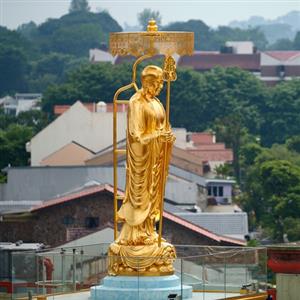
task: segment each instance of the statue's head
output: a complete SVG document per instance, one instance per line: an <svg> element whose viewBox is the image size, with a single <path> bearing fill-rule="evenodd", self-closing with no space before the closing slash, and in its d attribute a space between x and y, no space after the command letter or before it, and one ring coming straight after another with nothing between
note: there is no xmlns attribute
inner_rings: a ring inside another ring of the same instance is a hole
<svg viewBox="0 0 300 300"><path fill-rule="evenodd" d="M153 98L153 96L157 96L159 94L163 87L163 72L161 68L154 65L149 65L143 69L141 76L141 80L143 89L146 94L150 94Z"/></svg>

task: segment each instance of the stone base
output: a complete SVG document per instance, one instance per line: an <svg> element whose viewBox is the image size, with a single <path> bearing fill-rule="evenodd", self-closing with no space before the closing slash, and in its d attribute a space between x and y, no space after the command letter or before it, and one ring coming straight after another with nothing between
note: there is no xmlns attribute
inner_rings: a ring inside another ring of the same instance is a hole
<svg viewBox="0 0 300 300"><path fill-rule="evenodd" d="M103 280L102 285L91 287L91 300L161 300L167 300L169 295L172 294L183 295L182 299L192 299L192 287L183 285L182 288L179 277L175 275L169 276L150 276L146 277L124 276L106 276Z"/></svg>

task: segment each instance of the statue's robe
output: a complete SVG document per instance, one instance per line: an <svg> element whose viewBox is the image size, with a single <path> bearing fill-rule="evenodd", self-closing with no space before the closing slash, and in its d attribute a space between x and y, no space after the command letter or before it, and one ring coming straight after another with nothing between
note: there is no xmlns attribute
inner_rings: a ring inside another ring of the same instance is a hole
<svg viewBox="0 0 300 300"><path fill-rule="evenodd" d="M165 111L163 106L157 98L148 100L143 97L139 90L129 101L127 131L127 157L126 182L125 197L117 215L117 220L123 222L123 224L120 234L114 244L111 245L110 250L121 258L124 265L136 270L148 268L155 264L163 264L159 259L164 256L175 257L175 251L173 246L163 240L161 247L158 247L158 235L155 230L155 222L159 220L160 216L160 209L165 182L168 166L173 142L165 144L159 136L161 132L165 132L166 126ZM165 161L165 151L167 156L166 165L164 165ZM137 259L137 257L143 257L143 259Z"/></svg>

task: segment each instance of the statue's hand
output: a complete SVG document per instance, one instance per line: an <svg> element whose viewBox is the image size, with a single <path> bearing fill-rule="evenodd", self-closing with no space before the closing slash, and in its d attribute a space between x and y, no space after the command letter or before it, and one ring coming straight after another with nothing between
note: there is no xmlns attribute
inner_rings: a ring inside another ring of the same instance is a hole
<svg viewBox="0 0 300 300"><path fill-rule="evenodd" d="M176 139L175 135L174 135L170 129L168 130L166 130L160 133L160 139L162 142L173 143Z"/></svg>

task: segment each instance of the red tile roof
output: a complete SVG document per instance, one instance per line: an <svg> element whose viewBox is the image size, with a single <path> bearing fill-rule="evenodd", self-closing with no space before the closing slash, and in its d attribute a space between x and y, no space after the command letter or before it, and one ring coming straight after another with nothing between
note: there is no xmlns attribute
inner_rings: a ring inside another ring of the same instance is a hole
<svg viewBox="0 0 300 300"><path fill-rule="evenodd" d="M207 237L216 241L221 242L228 242L234 244L245 246L246 244L244 241L227 237L215 234L216 233L211 232L208 230L189 222L183 219L168 212L164 211L163 214L164 217L191 230Z"/></svg>
<svg viewBox="0 0 300 300"><path fill-rule="evenodd" d="M67 111L71 106L72 105L55 105L54 108L54 114L56 115L60 115ZM97 103L81 103L91 112L96 112ZM118 106L117 104L118 110L118 112L123 112L127 111L127 105L125 104L119 104ZM113 110L113 103L106 103L106 112L112 112Z"/></svg>
<svg viewBox="0 0 300 300"><path fill-rule="evenodd" d="M49 207L68 202L76 199L95 194L95 193L107 191L111 193L113 193L113 187L107 184L103 184L105 185L94 186L94 187L87 188L78 192L75 192L71 194L64 196L56 198L46 201L42 204L37 206L34 206L31 210L31 212L40 210ZM121 195L123 195L123 192L119 191L117 192Z"/></svg>
<svg viewBox="0 0 300 300"><path fill-rule="evenodd" d="M204 144L202 144L194 143L194 146L198 149L196 150L203 151L205 150L208 151L225 150L226 148L225 149L225 144L223 143Z"/></svg>
<svg viewBox="0 0 300 300"><path fill-rule="evenodd" d="M56 115L60 115L64 113L66 111L72 106L70 105L55 105L54 108L54 114ZM89 111L94 112L95 112L96 103L82 103Z"/></svg>
<svg viewBox="0 0 300 300"><path fill-rule="evenodd" d="M285 61L293 59L299 56L300 56L300 51L265 51L264 53L276 59L281 61Z"/></svg>
<svg viewBox="0 0 300 300"><path fill-rule="evenodd" d="M190 56L186 56L180 57L178 62L178 66L185 67L191 67L197 70L209 70L216 66L227 67L239 67L246 70L255 71L260 71L260 53L248 54L233 54L229 53L224 54L224 53L197 52Z"/></svg>
<svg viewBox="0 0 300 300"><path fill-rule="evenodd" d="M190 135L191 140L195 143L198 144L210 144L214 143L214 134L213 134L209 132L195 132Z"/></svg>
<svg viewBox="0 0 300 300"><path fill-rule="evenodd" d="M189 152L200 157L201 157L202 161L220 161L231 162L233 159L233 153L231 149L219 150L208 150L192 149L188 149Z"/></svg>

